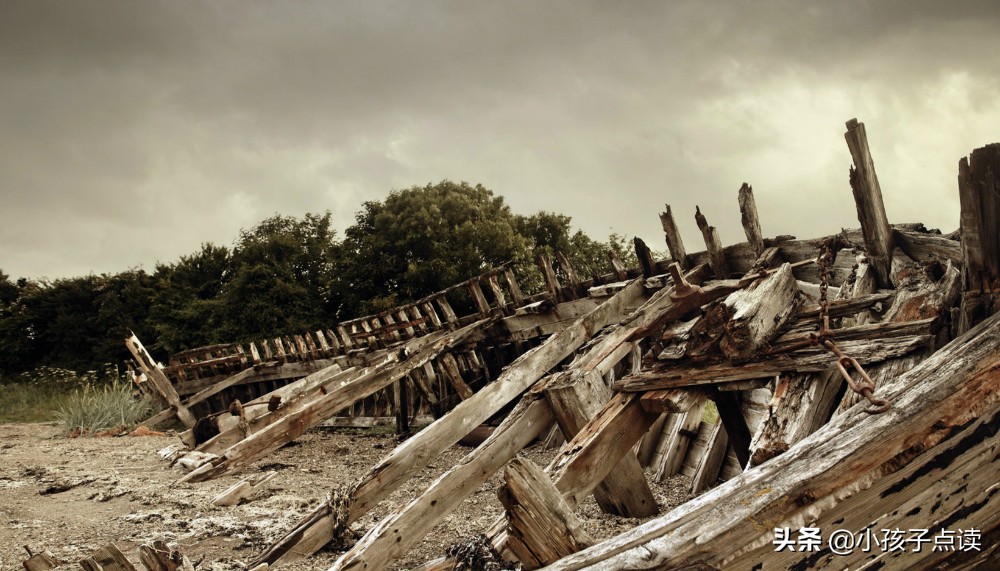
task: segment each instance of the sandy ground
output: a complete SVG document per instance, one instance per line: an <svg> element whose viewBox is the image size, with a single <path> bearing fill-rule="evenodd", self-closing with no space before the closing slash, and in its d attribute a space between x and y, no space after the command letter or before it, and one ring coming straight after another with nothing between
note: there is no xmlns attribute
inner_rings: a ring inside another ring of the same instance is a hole
<svg viewBox="0 0 1000 571"><path fill-rule="evenodd" d="M202 570L228 571L238 569L281 535L334 487L356 480L397 444L394 435L377 435L365 430L315 430L248 468L245 473L202 483L169 487L182 473L157 457L156 451L178 441L171 436L69 438L52 424L0 424L0 571L21 569L25 545L36 551L46 549L78 570L77 562L101 546L113 542L138 566L137 545L159 539L176 544ZM406 569L442 555L449 546L485 531L503 510L495 496L501 481L497 474L439 526L395 568ZM411 500L470 450L455 445L353 527L360 534L393 509ZM214 507L209 500L247 475L276 470L278 474L247 502L234 507ZM588 530L597 538L607 538L639 524L641 520L602 515L592 497L577 510ZM686 501L687 484L681 476L652 486L662 510ZM340 554L333 549L322 551L309 560L282 568L291 570L328 568ZM536 445L521 453L543 467L554 453Z"/></svg>

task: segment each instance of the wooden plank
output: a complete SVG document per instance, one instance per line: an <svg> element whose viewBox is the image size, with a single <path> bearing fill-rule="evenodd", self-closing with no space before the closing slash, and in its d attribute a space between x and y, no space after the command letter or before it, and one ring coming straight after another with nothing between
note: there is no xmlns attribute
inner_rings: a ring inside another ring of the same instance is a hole
<svg viewBox="0 0 1000 571"><path fill-rule="evenodd" d="M450 324L457 324L458 318L448 300L444 294L434 298L434 300L442 311L445 317L445 320Z"/></svg>
<svg viewBox="0 0 1000 571"><path fill-rule="evenodd" d="M524 303L524 297L520 289L513 272L509 267L504 270L504 276L515 307L521 307Z"/></svg>
<svg viewBox="0 0 1000 571"><path fill-rule="evenodd" d="M846 123L847 129L845 136L854 165L850 170L850 184L853 192L867 252L878 286L886 288L892 286L889 275L893 247L892 238L892 230L888 223L881 191L868 144L865 125L852 118Z"/></svg>
<svg viewBox="0 0 1000 571"><path fill-rule="evenodd" d="M507 546L521 560L523 569L534 569L590 546L594 541L548 477L541 469L528 459L514 458L508 464L504 473L504 486L498 494L499 498L507 513Z"/></svg>
<svg viewBox="0 0 1000 571"><path fill-rule="evenodd" d="M756 433L750 445L750 467L757 466L786 451L793 445L808 436L828 421L836 406L845 381L832 370L819 373L793 374L782 375L777 382L763 425Z"/></svg>
<svg viewBox="0 0 1000 571"><path fill-rule="evenodd" d="M716 228L709 225L705 216L701 213L700 208L696 206L696 213L695 217L697 225L703 236L708 254L708 259L711 267L717 279L728 279L730 275L729 265Z"/></svg>
<svg viewBox="0 0 1000 571"><path fill-rule="evenodd" d="M843 517L852 516L851 529L862 529L875 520L882 526L882 514L892 514L885 523L890 529L900 520L903 529L945 527L984 524L995 526L997 495L993 467L1000 444L994 436L1000 427L1000 315L994 315L886 387L885 396L895 404L890 414L867 415L859 407L835 419L776 458L642 526L547 566L546 571L617 569L651 570L676 567L698 562L716 565L743 563L738 568L768 560L764 568L809 568L808 559L822 559L815 553L776 553L771 542L775 527L799 527L803 521L823 523L825 529L839 528ZM855 550L853 558L836 558L836 564L858 568L871 553ZM931 510L927 506L947 496L947 508Z"/></svg>
<svg viewBox="0 0 1000 571"><path fill-rule="evenodd" d="M125 340L125 344L156 391L175 412L178 418L189 429L195 425L196 419L189 409L181 403L179 396L170 381L143 346L135 334L129 330L129 335Z"/></svg>
<svg viewBox="0 0 1000 571"><path fill-rule="evenodd" d="M685 413L704 403L706 393L698 389L667 389L646 392L641 395L640 401L644 409L650 412L673 414L671 413Z"/></svg>
<svg viewBox="0 0 1000 571"><path fill-rule="evenodd" d="M705 446L705 450L700 459L691 483L691 494L698 494L714 485L718 479L728 447L728 437L720 417L716 419Z"/></svg>
<svg viewBox="0 0 1000 571"><path fill-rule="evenodd" d="M438 360L443 375L463 400L471 398L474 393L468 385L463 379L457 363L454 356L449 353L444 353Z"/></svg>
<svg viewBox="0 0 1000 571"><path fill-rule="evenodd" d="M642 438L637 455L640 465L645 468L651 464L661 439L664 427L671 415L665 414L661 414L660 418L654 423ZM646 403L642 404L648 410Z"/></svg>
<svg viewBox="0 0 1000 571"><path fill-rule="evenodd" d="M98 549L90 556L79 561L79 565L86 571L136 571L134 566L120 550L115 544L108 544Z"/></svg>
<svg viewBox="0 0 1000 571"><path fill-rule="evenodd" d="M752 189L750 185L744 182L738 192L738 199L741 216L741 222L751 250L756 256L760 256L763 252L765 247L759 219Z"/></svg>
<svg viewBox="0 0 1000 571"><path fill-rule="evenodd" d="M475 303L478 312L480 316L488 315L490 311L490 306L486 299L481 287L477 281L471 281L467 287Z"/></svg>
<svg viewBox="0 0 1000 571"><path fill-rule="evenodd" d="M489 275L487 278L487 283L494 299L496 301L497 307L502 309L504 313L508 313L509 307L504 293L499 284L495 275Z"/></svg>
<svg viewBox="0 0 1000 571"><path fill-rule="evenodd" d="M679 232L674 219L670 204L665 204L665 211L659 214L662 228L665 236L665 240L672 260L677 263L682 270L686 270L690 266L687 260L687 255Z"/></svg>
<svg viewBox="0 0 1000 571"><path fill-rule="evenodd" d="M654 479L659 482L678 473L682 466L690 445L701 421L704 405L707 397L702 392L700 401L686 412L677 414L673 417L677 420L672 424L670 432L663 435L664 442L661 448L660 458L656 468Z"/></svg>
<svg viewBox="0 0 1000 571"><path fill-rule="evenodd" d="M628 279L627 271L625 265L623 264L614 250L608 250L607 254L612 267L612 274L620 281L624 281Z"/></svg>

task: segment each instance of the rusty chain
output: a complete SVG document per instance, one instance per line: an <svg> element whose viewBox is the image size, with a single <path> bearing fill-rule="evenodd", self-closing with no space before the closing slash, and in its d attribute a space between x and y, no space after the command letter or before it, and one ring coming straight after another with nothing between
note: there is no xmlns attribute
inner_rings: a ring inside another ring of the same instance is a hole
<svg viewBox="0 0 1000 571"><path fill-rule="evenodd" d="M818 331L809 336L813 344L823 346L837 357L837 367L842 377L851 389L864 397L874 406L865 410L870 414L881 414L891 409L891 403L874 395L875 385L871 378L856 359L843 353L833 340L835 333L830 327L829 309L827 295L829 284L829 268L834 258L833 239L827 239L820 245L820 254L817 261L820 271L820 291L818 325ZM857 371L861 378L857 382L852 375L852 371Z"/></svg>

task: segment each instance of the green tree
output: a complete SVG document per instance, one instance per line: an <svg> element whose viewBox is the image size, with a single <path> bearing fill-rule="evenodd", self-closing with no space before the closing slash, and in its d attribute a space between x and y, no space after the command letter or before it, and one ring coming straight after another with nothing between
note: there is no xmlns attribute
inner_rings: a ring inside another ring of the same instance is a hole
<svg viewBox="0 0 1000 571"><path fill-rule="evenodd" d="M163 264L157 265L154 275L155 285L155 294L150 307L150 321L156 340L155 345L172 354L181 350L227 341L221 337L222 310L219 295L230 274L230 254L227 248L205 243L198 252L181 258L178 262L169 265Z"/></svg>
<svg viewBox="0 0 1000 571"><path fill-rule="evenodd" d="M529 241L517 231L515 218L503 198L482 186L444 181L437 184L392 192L384 201L369 201L356 216L356 223L346 230L343 253L338 274L338 286L344 300L343 315L357 315L416 299L509 261L525 265L530 259Z"/></svg>
<svg viewBox="0 0 1000 571"><path fill-rule="evenodd" d="M219 335L230 341L256 339L280 334L295 333L328 325L334 320L341 301L331 284L339 256L339 247L329 211L321 215L307 214L301 219L277 215L267 219L251 229L242 231L230 257L230 275L223 285L218 297L220 316Z"/></svg>

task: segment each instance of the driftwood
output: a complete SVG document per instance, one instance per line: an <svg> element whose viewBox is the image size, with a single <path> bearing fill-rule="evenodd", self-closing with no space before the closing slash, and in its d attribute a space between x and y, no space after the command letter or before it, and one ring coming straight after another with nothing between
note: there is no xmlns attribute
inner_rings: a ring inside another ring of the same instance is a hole
<svg viewBox="0 0 1000 571"><path fill-rule="evenodd" d="M250 496L257 491L267 482L277 475L277 472L271 471L259 477L249 478L242 480L216 496L211 501L212 504L218 506L229 506L236 505Z"/></svg>
<svg viewBox="0 0 1000 571"><path fill-rule="evenodd" d="M149 354L132 331L125 340L125 344L159 395L174 412L182 423L189 428L195 425L196 419L187 407L182 404L178 395L170 381Z"/></svg>
<svg viewBox="0 0 1000 571"><path fill-rule="evenodd" d="M50 551L46 550L37 553L33 553L26 545L24 548L30 556L21 562L26 571L48 571L59 565L59 561L55 557Z"/></svg>

